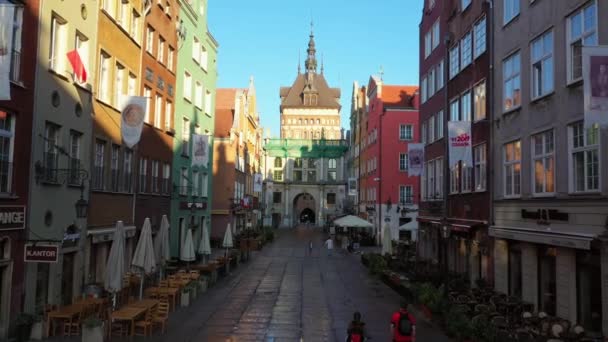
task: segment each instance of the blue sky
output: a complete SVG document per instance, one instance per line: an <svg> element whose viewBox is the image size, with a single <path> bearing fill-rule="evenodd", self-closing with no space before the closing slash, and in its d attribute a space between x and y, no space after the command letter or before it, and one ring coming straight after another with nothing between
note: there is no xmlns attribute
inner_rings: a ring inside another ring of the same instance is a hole
<svg viewBox="0 0 608 342"><path fill-rule="evenodd" d="M325 67L325 76L331 86L341 88L342 124L346 129L349 125L350 103L353 81L366 84L370 75L377 74L382 66L385 84L418 84L418 26L420 22L423 0L310 0L304 1L286 0L209 0L208 19L209 28L219 43L218 66L219 71L218 88L234 87L241 88L247 87L250 76L254 76L257 94L257 103L263 127L270 129L273 136L278 136L280 127L279 116L279 87L291 85L297 74L298 52L305 60L311 17L314 21L314 29L318 60L323 55Z"/></svg>

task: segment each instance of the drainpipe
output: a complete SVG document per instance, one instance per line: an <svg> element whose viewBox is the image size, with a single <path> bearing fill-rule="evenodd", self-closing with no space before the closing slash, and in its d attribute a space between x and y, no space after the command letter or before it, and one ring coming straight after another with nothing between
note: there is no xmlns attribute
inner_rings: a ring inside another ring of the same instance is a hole
<svg viewBox="0 0 608 342"><path fill-rule="evenodd" d="M443 239L442 235L443 233L443 227L447 224L448 212L448 201L450 178L449 149L449 137L448 122L450 118L449 95L449 85L450 81L449 68L449 61L450 59L449 54L451 39L448 32L444 37L445 52L444 75L445 79L444 92L444 120L443 124L444 130L444 145L443 174L443 217L438 237L442 242L437 246L443 246L443 250L442 257L445 264L445 272L448 268L447 259L447 239Z"/></svg>
<svg viewBox="0 0 608 342"><path fill-rule="evenodd" d="M489 49L488 53L489 63L489 71L486 86L486 92L489 89L488 103L490 108L487 112L490 117L486 119L489 120L489 136L487 148L488 163L486 164L491 166L491 171L486 173L486 179L490 179L487 185L488 191L490 197L489 202L488 229L487 233L489 237L489 227L494 224L494 200L493 196L494 190L493 178L494 172L494 149L493 142L494 136L493 129L494 125L493 108L495 94L493 85L494 79L494 13L493 0L486 0L489 6L488 13L488 24L490 29L489 40ZM493 270L494 266L493 257L486 256L488 259L488 269ZM489 274L492 272L488 272L489 283L494 285L494 278ZM486 251L493 250L493 248L486 247ZM492 177L489 177L491 173ZM486 241L490 241L488 238Z"/></svg>

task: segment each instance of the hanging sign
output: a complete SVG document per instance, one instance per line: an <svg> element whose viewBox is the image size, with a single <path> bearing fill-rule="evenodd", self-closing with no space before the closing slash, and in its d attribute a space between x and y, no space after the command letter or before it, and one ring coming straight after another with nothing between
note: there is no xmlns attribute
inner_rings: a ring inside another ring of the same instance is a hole
<svg viewBox="0 0 608 342"><path fill-rule="evenodd" d="M207 167L209 162L209 135L204 135L194 134L192 135L193 143L193 151L192 166L202 166Z"/></svg>
<svg viewBox="0 0 608 342"><path fill-rule="evenodd" d="M58 259L59 249L58 245L35 244L26 244L24 247L24 261L27 262L50 263L57 263Z"/></svg>
<svg viewBox="0 0 608 342"><path fill-rule="evenodd" d="M146 98L138 96L129 96L124 103L121 115L121 130L122 138L126 146L130 149L140 141L146 110Z"/></svg>
<svg viewBox="0 0 608 342"><path fill-rule="evenodd" d="M598 46L594 47L583 47L583 70L584 116L584 124L586 129L598 123L602 128L608 126L608 46Z"/></svg>
<svg viewBox="0 0 608 342"><path fill-rule="evenodd" d="M471 126L471 121L450 121L448 124L449 162L449 166L450 168L458 164L459 161L468 166L472 166L472 149Z"/></svg>
<svg viewBox="0 0 608 342"><path fill-rule="evenodd" d="M408 143L408 172L409 176L420 176L422 173L424 162L424 144L418 143Z"/></svg>

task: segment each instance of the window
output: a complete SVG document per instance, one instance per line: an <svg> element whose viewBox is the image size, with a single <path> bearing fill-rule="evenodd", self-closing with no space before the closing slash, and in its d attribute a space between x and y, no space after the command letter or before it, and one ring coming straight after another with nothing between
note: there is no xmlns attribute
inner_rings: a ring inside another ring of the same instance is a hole
<svg viewBox="0 0 608 342"><path fill-rule="evenodd" d="M399 139L402 140L412 140L413 138L413 130L412 125L409 125L401 124L399 130Z"/></svg>
<svg viewBox="0 0 608 342"><path fill-rule="evenodd" d="M303 174L302 170L294 170L293 173L293 180L296 181L302 181L303 179Z"/></svg>
<svg viewBox="0 0 608 342"><path fill-rule="evenodd" d="M554 172L555 168L554 149L554 136L553 129L545 132L532 136L532 159L534 174L533 183L534 194L546 194L555 192L554 183Z"/></svg>
<svg viewBox="0 0 608 342"><path fill-rule="evenodd" d="M436 67L436 83L437 81L436 87L436 91L438 91L443 88L444 82L444 62L442 59Z"/></svg>
<svg viewBox="0 0 608 342"><path fill-rule="evenodd" d="M199 188L200 186L199 181L199 177L198 172L193 170L192 173L192 196L197 197L198 197L199 193Z"/></svg>
<svg viewBox="0 0 608 342"><path fill-rule="evenodd" d="M208 196L208 178L207 174L203 173L202 178L202 183L201 188L202 186L201 192L201 196L206 197Z"/></svg>
<svg viewBox="0 0 608 342"><path fill-rule="evenodd" d="M594 46L598 44L597 29L597 4L595 0L589 2L589 4L577 11L568 17L568 29L567 33L568 47L567 53L568 65L568 81L573 82L582 78L582 46Z"/></svg>
<svg viewBox="0 0 608 342"><path fill-rule="evenodd" d="M424 48L425 54L425 58L426 58L430 55L432 47L432 32L430 31L425 34L425 50Z"/></svg>
<svg viewBox="0 0 608 342"><path fill-rule="evenodd" d="M503 75L504 89L503 98L504 96L503 110L506 111L519 107L521 104L520 70L520 52L518 52L506 58L503 62Z"/></svg>
<svg viewBox="0 0 608 342"><path fill-rule="evenodd" d="M486 86L485 81L475 86L474 91L474 117L475 121L482 120L486 118Z"/></svg>
<svg viewBox="0 0 608 342"><path fill-rule="evenodd" d="M486 175L487 170L486 169L486 144L475 146L474 151L474 167L475 191L485 191L486 189L487 176Z"/></svg>
<svg viewBox="0 0 608 342"><path fill-rule="evenodd" d="M474 58L478 57L486 51L486 18L485 16L480 20L474 24Z"/></svg>
<svg viewBox="0 0 608 342"><path fill-rule="evenodd" d="M427 139L427 123L425 122L423 122L421 126L421 141L424 145L425 144L428 142Z"/></svg>
<svg viewBox="0 0 608 342"><path fill-rule="evenodd" d="M547 94L553 91L554 76L553 75L553 31L549 31L533 41L531 45L532 82L532 99L537 98Z"/></svg>
<svg viewBox="0 0 608 342"><path fill-rule="evenodd" d="M192 92L192 78L190 74L191 73L185 72L184 81L184 98L189 101L191 100Z"/></svg>
<svg viewBox="0 0 608 342"><path fill-rule="evenodd" d="M172 103L169 101L168 100L165 104L165 130L170 130L172 127Z"/></svg>
<svg viewBox="0 0 608 342"><path fill-rule="evenodd" d="M400 153L399 156L399 171L407 171L408 167L408 155L405 153Z"/></svg>
<svg viewBox="0 0 608 342"><path fill-rule="evenodd" d="M201 109L203 108L203 89L202 85L198 82L196 82L195 85L195 100L194 102L197 108Z"/></svg>
<svg viewBox="0 0 608 342"><path fill-rule="evenodd" d="M305 179L309 182L315 182L317 180L316 175L316 170L307 170L307 179Z"/></svg>
<svg viewBox="0 0 608 342"><path fill-rule="evenodd" d="M146 50L149 54L153 54L154 50L154 45L153 47L154 41L154 34L155 30L150 26L148 26L146 32Z"/></svg>
<svg viewBox="0 0 608 342"><path fill-rule="evenodd" d="M164 163L163 168L161 190L162 193L166 194L170 193L170 183L171 165L167 163Z"/></svg>
<svg viewBox="0 0 608 342"><path fill-rule="evenodd" d="M294 161L294 168L301 168L303 167L303 163L302 158L295 158Z"/></svg>
<svg viewBox="0 0 608 342"><path fill-rule="evenodd" d="M471 96L471 91L466 91L462 96L460 101L462 113L461 111L461 120L464 121L471 121L472 117L472 112L471 114L472 109Z"/></svg>
<svg viewBox="0 0 608 342"><path fill-rule="evenodd" d="M121 104L123 92L124 92L125 72L125 68L120 63L116 63L115 81L114 90L113 103L115 108L119 108Z"/></svg>
<svg viewBox="0 0 608 342"><path fill-rule="evenodd" d="M461 10L463 11L468 8L471 4L471 0L461 0Z"/></svg>
<svg viewBox="0 0 608 342"><path fill-rule="evenodd" d="M450 121L460 121L460 116L459 112L460 108L459 103L459 99L457 98L453 100L452 100L450 104Z"/></svg>
<svg viewBox="0 0 608 342"><path fill-rule="evenodd" d="M51 37L49 54L50 68L57 73L62 74L66 71L66 66L65 62L67 58L65 56L67 52L66 42L67 26L67 22L53 14L51 25Z"/></svg>
<svg viewBox="0 0 608 342"><path fill-rule="evenodd" d="M13 18L12 39L12 47L10 63L10 80L17 83L21 82L21 52L22 38L23 16L23 6L17 4L13 4L12 8L14 8ZM10 11L11 7L5 7L5 11Z"/></svg>
<svg viewBox="0 0 608 342"><path fill-rule="evenodd" d="M421 101L422 103L426 102L427 98L428 98L427 87L427 78L425 75L421 81Z"/></svg>
<svg viewBox="0 0 608 342"><path fill-rule="evenodd" d="M148 159L143 157L141 159L140 157L139 170L139 191L140 193L144 193L148 192L148 188L147 186L148 181L147 177Z"/></svg>
<svg viewBox="0 0 608 342"><path fill-rule="evenodd" d="M328 164L328 181L336 181L337 179L337 173L336 169L337 167L337 163L336 159L329 159Z"/></svg>
<svg viewBox="0 0 608 342"><path fill-rule="evenodd" d="M168 48L167 61L167 66L168 70L173 71L174 69L174 55L175 51L173 47L169 46Z"/></svg>
<svg viewBox="0 0 608 342"><path fill-rule="evenodd" d="M145 116L144 120L145 122L150 124L152 123L151 118L150 111L151 113L151 102L152 92L151 88L150 88L146 86L144 88L144 96L146 103Z"/></svg>
<svg viewBox="0 0 608 342"><path fill-rule="evenodd" d="M274 170L273 175L273 179L276 181L282 181L283 179L283 171L281 170Z"/></svg>
<svg viewBox="0 0 608 342"><path fill-rule="evenodd" d="M413 203L413 195L412 186L408 186L400 185L399 188L399 204L403 205L404 204L409 204Z"/></svg>
<svg viewBox="0 0 608 342"><path fill-rule="evenodd" d="M105 154L105 141L97 139L95 143L95 155L94 164L93 185L93 189L98 190L104 190L104 170Z"/></svg>
<svg viewBox="0 0 608 342"><path fill-rule="evenodd" d="M327 193L326 198L328 206L329 205L335 205L336 203L336 194L334 193Z"/></svg>
<svg viewBox="0 0 608 342"><path fill-rule="evenodd" d="M460 178L459 165L457 164L450 169L450 192L451 194L458 193L459 189Z"/></svg>
<svg viewBox="0 0 608 342"><path fill-rule="evenodd" d="M81 33L77 31L76 30L75 41L75 48L81 58L82 62L85 67L86 70L88 70L89 54L89 41L87 37ZM82 80L77 80L80 81Z"/></svg>
<svg viewBox="0 0 608 342"><path fill-rule="evenodd" d="M190 124L188 119L187 118L183 118L182 133L182 155L187 157L188 155L189 157L189 150L190 130Z"/></svg>
<svg viewBox="0 0 608 342"><path fill-rule="evenodd" d="M520 196L521 192L521 142L519 140L504 145L504 175L505 179L504 183L505 185L504 193L505 197L513 197Z"/></svg>
<svg viewBox="0 0 608 342"><path fill-rule="evenodd" d="M440 24L439 20L436 20L432 27L432 50L434 50L439 45L440 37Z"/></svg>
<svg viewBox="0 0 608 342"><path fill-rule="evenodd" d="M428 131L427 135L428 141L432 143L433 142L436 140L435 133L436 133L435 128L435 118L436 117L432 116L429 118L428 125Z"/></svg>
<svg viewBox="0 0 608 342"><path fill-rule="evenodd" d="M202 46L201 47L200 64L203 70L206 71L207 71L208 67L208 53L206 49Z"/></svg>
<svg viewBox="0 0 608 342"><path fill-rule="evenodd" d="M45 171L44 180L51 182L57 182L58 156L58 147L60 146L59 135L60 126L50 122L47 122L45 126L45 150L43 158Z"/></svg>
<svg viewBox="0 0 608 342"><path fill-rule="evenodd" d="M123 177L122 190L125 192L132 192L132 167L133 151L129 149L125 149L123 157Z"/></svg>
<svg viewBox="0 0 608 342"><path fill-rule="evenodd" d="M69 169L68 184L73 185L80 185L79 175L79 171L81 168L81 161L80 157L81 153L81 143L82 133L74 131L70 131ZM4 143L4 141L1 142Z"/></svg>
<svg viewBox="0 0 608 342"><path fill-rule="evenodd" d="M281 201L282 193L280 192L273 192L273 203L278 204L280 204L282 200Z"/></svg>
<svg viewBox="0 0 608 342"><path fill-rule="evenodd" d="M110 190L116 192L119 190L119 183L120 177L119 168L119 164L120 146L116 145L112 145L111 156L111 169Z"/></svg>
<svg viewBox="0 0 608 342"><path fill-rule="evenodd" d="M129 2L119 1L118 4L117 23L118 21L119 25L126 29L128 28L129 20Z"/></svg>
<svg viewBox="0 0 608 342"><path fill-rule="evenodd" d="M157 56L157 60L162 64L166 63L165 62L165 52L164 54L165 48L165 40L164 38L159 36L159 42Z"/></svg>
<svg viewBox="0 0 608 342"><path fill-rule="evenodd" d="M115 17L116 5L116 0L103 0L103 10L108 13L111 17Z"/></svg>
<svg viewBox="0 0 608 342"><path fill-rule="evenodd" d="M99 79L99 83L98 94L100 100L105 102L109 102L110 92L111 87L110 86L111 58L109 55L102 51L100 55Z"/></svg>
<svg viewBox="0 0 608 342"><path fill-rule="evenodd" d="M129 34L135 41L139 43L140 35L139 36L140 26L140 17L139 13L135 10L132 10L132 16L131 21L130 30Z"/></svg>
<svg viewBox="0 0 608 342"><path fill-rule="evenodd" d="M503 13L503 25L506 25L518 15L519 15L520 9L520 0L503 0L503 6L504 4Z"/></svg>
<svg viewBox="0 0 608 342"><path fill-rule="evenodd" d="M180 190L179 194L182 196L187 196L188 194L188 169L184 167L182 167L180 171L180 178L179 182L180 186Z"/></svg>
<svg viewBox="0 0 608 342"><path fill-rule="evenodd" d="M461 56L461 62L460 68L463 69L470 64L471 64L472 58L472 36L471 32L467 32L461 40L460 42Z"/></svg>
<svg viewBox="0 0 608 342"><path fill-rule="evenodd" d="M155 99L155 109L154 126L158 128L161 128L163 104L163 99L161 95L160 94L156 94Z"/></svg>
<svg viewBox="0 0 608 342"><path fill-rule="evenodd" d="M137 83L137 79L135 75L131 73L129 73L128 85L128 89L127 94L131 96L136 96L137 94L137 88L136 90Z"/></svg>
<svg viewBox="0 0 608 342"><path fill-rule="evenodd" d="M461 165L461 192L471 192L472 182L472 176L473 168L463 163Z"/></svg>
<svg viewBox="0 0 608 342"><path fill-rule="evenodd" d="M439 112L438 112L436 116L436 129L437 133L436 135L436 139L441 139L443 138L444 130L443 132L444 126L443 128L444 123L444 119L443 110Z"/></svg>
<svg viewBox="0 0 608 342"><path fill-rule="evenodd" d="M277 168L282 168L282 159L279 157L275 157L274 162L274 167Z"/></svg>
<svg viewBox="0 0 608 342"><path fill-rule="evenodd" d="M200 63L200 58L201 46L199 41L198 38L194 37L193 39L192 56L193 59L197 64Z"/></svg>
<svg viewBox="0 0 608 342"><path fill-rule="evenodd" d="M460 46L456 45L450 49L449 54L449 59L450 57L449 64L449 78L451 79L457 75L460 70L459 59L459 47Z"/></svg>
<svg viewBox="0 0 608 342"><path fill-rule="evenodd" d="M597 124L588 128L584 128L583 121L569 126L570 171L569 173L571 192L591 192L600 190L599 172L600 168L600 140L600 131Z"/></svg>
<svg viewBox="0 0 608 342"><path fill-rule="evenodd" d="M443 198L444 191L443 186L443 158L439 158L435 160L434 167L435 178L436 177L434 184L435 186L435 190L436 198Z"/></svg>
<svg viewBox="0 0 608 342"><path fill-rule="evenodd" d="M4 111L0 111L0 123L0 193L13 193L13 156L14 148L15 126L15 116Z"/></svg>
<svg viewBox="0 0 608 342"><path fill-rule="evenodd" d="M436 86L435 79L435 70L433 67L429 72L427 81L428 83L428 98L432 97L435 93L435 84Z"/></svg>

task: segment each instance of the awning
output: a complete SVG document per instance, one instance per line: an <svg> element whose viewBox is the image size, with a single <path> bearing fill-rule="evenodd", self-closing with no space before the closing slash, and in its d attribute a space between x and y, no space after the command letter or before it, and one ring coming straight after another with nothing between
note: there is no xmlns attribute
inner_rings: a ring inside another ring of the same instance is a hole
<svg viewBox="0 0 608 342"><path fill-rule="evenodd" d="M433 224L440 225L442 224L441 219L442 218L432 217L419 216L416 218L418 222L430 223Z"/></svg>
<svg viewBox="0 0 608 342"><path fill-rule="evenodd" d="M334 225L343 227L362 228L372 228L375 226L374 225L367 221L356 216L351 215L347 215L347 216L342 217L333 221Z"/></svg>
<svg viewBox="0 0 608 342"><path fill-rule="evenodd" d="M588 250L591 248L591 243L598 235L578 233L577 234L558 232L545 232L533 229L510 227L493 226L489 228L489 235L496 238L499 238L537 243L564 247Z"/></svg>

